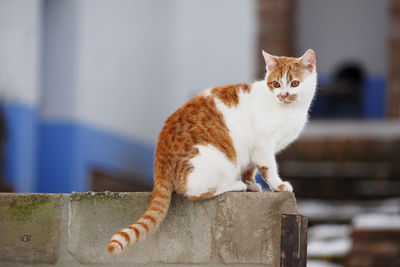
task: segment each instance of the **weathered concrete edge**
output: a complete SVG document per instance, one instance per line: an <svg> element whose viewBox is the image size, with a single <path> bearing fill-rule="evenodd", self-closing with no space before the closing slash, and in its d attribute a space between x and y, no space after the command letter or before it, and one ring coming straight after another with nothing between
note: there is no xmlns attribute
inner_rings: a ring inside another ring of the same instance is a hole
<svg viewBox="0 0 400 267"><path fill-rule="evenodd" d="M61 194L31 194L27 193L19 194L17 195L23 197L34 195L44 195L59 196L59 212L57 212L60 217L58 221L59 223L59 237L60 243L58 247L58 260L55 266L84 266L87 264L81 264L77 262L77 258L69 252L67 247L69 235L68 231L69 229L68 224L70 223L71 215L71 211L70 207L71 201L76 201L85 198L94 199L98 198L103 200L108 197L112 199L123 197L130 194L136 194L134 193L111 193L107 192L93 193L88 193ZM154 266L154 264L165 266L180 266L197 265L199 264L171 264L159 262L160 263L155 262L150 264L135 264L135 266ZM288 194L288 198L292 199L298 212L291 214L297 214L301 215L301 213L298 209L294 195L291 193L278 193L281 194ZM213 261L215 260L214 254L210 260L210 262L206 264L208 266L220 266L225 264ZM31 266L33 265L18 263L10 263L6 266ZM119 262L114 266L132 266L128 263L123 263ZM110 263L97 263L98 266L110 266ZM235 266L251 266L246 264L235 264ZM34 264L34 266L49 266L45 264ZM16 194L4 193L0 193L0 195L14 195ZM251 264L252 267L260 264ZM230 194L242 194L240 193L227 193ZM268 194L278 194L269 192ZM205 266L204 262L200 265ZM217 204L218 200L214 202Z"/></svg>

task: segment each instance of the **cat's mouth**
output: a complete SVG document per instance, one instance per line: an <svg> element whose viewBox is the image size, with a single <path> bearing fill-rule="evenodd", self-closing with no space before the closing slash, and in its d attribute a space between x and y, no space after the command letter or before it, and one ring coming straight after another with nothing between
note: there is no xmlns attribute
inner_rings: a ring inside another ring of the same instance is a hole
<svg viewBox="0 0 400 267"><path fill-rule="evenodd" d="M296 101L298 96L296 95L298 94L289 94L287 91L286 93L282 93L277 95L277 99L278 98L280 102L287 104L288 104L292 103Z"/></svg>

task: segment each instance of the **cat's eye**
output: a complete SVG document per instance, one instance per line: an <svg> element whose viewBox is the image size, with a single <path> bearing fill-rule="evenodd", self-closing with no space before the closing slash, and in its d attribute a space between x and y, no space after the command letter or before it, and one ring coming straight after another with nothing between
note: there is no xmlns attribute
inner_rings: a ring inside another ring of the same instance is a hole
<svg viewBox="0 0 400 267"><path fill-rule="evenodd" d="M297 87L298 86L300 82L296 80L295 80L291 82L291 87Z"/></svg>
<svg viewBox="0 0 400 267"><path fill-rule="evenodd" d="M272 84L274 88L279 88L280 87L280 83L276 81L275 80Z"/></svg>

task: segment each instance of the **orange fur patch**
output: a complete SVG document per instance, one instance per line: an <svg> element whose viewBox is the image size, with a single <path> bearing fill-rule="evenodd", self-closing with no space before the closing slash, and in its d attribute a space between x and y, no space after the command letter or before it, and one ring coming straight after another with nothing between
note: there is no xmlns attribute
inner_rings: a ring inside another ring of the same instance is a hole
<svg viewBox="0 0 400 267"><path fill-rule="evenodd" d="M256 169L253 165L252 167L250 167L242 173L241 180L246 183L247 182L251 183L255 183L254 176L254 172L255 174Z"/></svg>
<svg viewBox="0 0 400 267"><path fill-rule="evenodd" d="M113 253L115 249L115 246L113 244L109 243L107 246L107 251L108 249L109 253Z"/></svg>
<svg viewBox="0 0 400 267"><path fill-rule="evenodd" d="M170 193L171 189L164 187L162 186L164 185L161 185L157 187L154 187L153 192L152 199L156 198L155 197L163 199L169 199L170 195Z"/></svg>
<svg viewBox="0 0 400 267"><path fill-rule="evenodd" d="M258 166L257 168L261 174L264 180L267 181L268 177L268 167L264 166Z"/></svg>
<svg viewBox="0 0 400 267"><path fill-rule="evenodd" d="M120 235L120 236L124 237L128 244L130 243L130 239L129 235L125 232L117 232L116 234Z"/></svg>
<svg viewBox="0 0 400 267"><path fill-rule="evenodd" d="M249 93L251 88L250 85L246 84L239 84L235 85L230 85L212 88L211 93L224 103L226 106L230 107L237 106L239 102L239 93L241 89L244 92Z"/></svg>
<svg viewBox="0 0 400 267"><path fill-rule="evenodd" d="M181 194L186 193L186 178L193 169L190 160L200 153L195 145L212 145L225 154L230 161L236 163L236 152L234 148L232 140L222 114L217 108L214 99L215 96L227 105L231 106L237 104L239 100L239 90L249 91L249 85L237 85L235 86L218 87L211 90L212 94L208 96L203 94L197 96L190 100L167 119L163 128L159 135L155 156L154 169L155 177L163 177L170 180L174 185L175 191Z"/></svg>
<svg viewBox="0 0 400 267"><path fill-rule="evenodd" d="M149 232L149 228L147 224L141 221L137 221L139 222L134 223L140 225L144 228L146 232Z"/></svg>
<svg viewBox="0 0 400 267"><path fill-rule="evenodd" d="M203 200L208 199L214 197L216 192L216 188L211 188L213 189L209 189L209 191L200 195L201 196L189 196L187 197L191 200Z"/></svg>
<svg viewBox="0 0 400 267"><path fill-rule="evenodd" d="M131 229L135 232L135 233L136 238L134 239L139 240L140 236L140 232L137 228L133 226L130 226L126 228Z"/></svg>
<svg viewBox="0 0 400 267"><path fill-rule="evenodd" d="M272 84L275 81L279 81L286 73L287 77L287 82L290 83L295 77L301 81L302 81L304 76L307 69L300 63L300 59L296 58L286 57L274 57L274 63L275 63L271 72L268 76L266 83L270 90L272 91L274 88Z"/></svg>
<svg viewBox="0 0 400 267"><path fill-rule="evenodd" d="M140 218L144 219L148 219L149 220L154 224L156 224L156 219L152 216L148 214L145 214Z"/></svg>
<svg viewBox="0 0 400 267"><path fill-rule="evenodd" d="M154 202L153 205L147 210L152 211L154 211L160 213L162 213L165 208L165 207L156 206L156 205Z"/></svg>
<svg viewBox="0 0 400 267"><path fill-rule="evenodd" d="M285 189L285 184L282 184L278 186L278 189L282 191Z"/></svg>
<svg viewBox="0 0 400 267"><path fill-rule="evenodd" d="M295 101L297 99L298 95L296 94L289 94L287 98L287 100L291 101Z"/></svg>
<svg viewBox="0 0 400 267"><path fill-rule="evenodd" d="M110 243L115 243L119 245L121 250L123 249L123 245L118 241L116 240L114 240L111 242ZM108 248L110 252L113 252L114 250L114 246L113 248L111 244L109 245L111 246L107 246L107 250ZM110 251L111 248L112 251Z"/></svg>

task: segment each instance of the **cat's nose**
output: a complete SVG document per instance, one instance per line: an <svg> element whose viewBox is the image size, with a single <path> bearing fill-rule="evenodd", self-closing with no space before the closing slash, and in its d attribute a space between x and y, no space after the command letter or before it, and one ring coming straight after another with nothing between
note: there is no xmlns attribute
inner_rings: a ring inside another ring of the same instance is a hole
<svg viewBox="0 0 400 267"><path fill-rule="evenodd" d="M283 99L284 99L289 96L289 94L287 91L286 93L282 93L280 94Z"/></svg>

